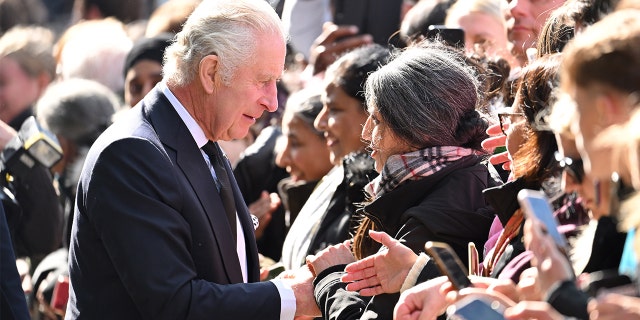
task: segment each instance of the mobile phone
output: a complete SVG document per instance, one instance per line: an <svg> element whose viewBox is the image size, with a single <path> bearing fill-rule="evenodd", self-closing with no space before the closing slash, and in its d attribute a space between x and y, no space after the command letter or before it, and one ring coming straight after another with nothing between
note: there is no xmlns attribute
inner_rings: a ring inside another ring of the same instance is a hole
<svg viewBox="0 0 640 320"><path fill-rule="evenodd" d="M264 280L270 280L275 278L285 271L285 268L283 264L279 262L272 265L267 268L269 272L267 278Z"/></svg>
<svg viewBox="0 0 640 320"><path fill-rule="evenodd" d="M469 241L468 246L468 270L469 270L468 274L470 275L474 275L479 276L480 274L479 265L480 263L479 258L479 254L476 248L475 243Z"/></svg>
<svg viewBox="0 0 640 320"><path fill-rule="evenodd" d="M488 320L501 320L505 319L503 315L505 308L499 301L492 301L487 298L480 296L469 296L464 298L447 308L448 319L459 320L473 320L477 319Z"/></svg>
<svg viewBox="0 0 640 320"><path fill-rule="evenodd" d="M565 237L557 230L558 223L553 213L553 211L549 201L545 194L541 191L528 189L523 189L518 193L517 197L527 219L534 219L540 221L545 227L547 232L553 239L557 246L563 250L567 248L567 242Z"/></svg>
<svg viewBox="0 0 640 320"><path fill-rule="evenodd" d="M458 290L472 286L472 284L468 277L465 267L458 256L448 244L441 242L428 241L425 245L426 252L433 258L442 274L446 275L452 284L454 289Z"/></svg>
<svg viewBox="0 0 640 320"><path fill-rule="evenodd" d="M465 42L464 40L465 38L464 30L460 28L448 28L443 25L429 25L426 36L429 39L443 40L447 44L454 47L459 48L464 48Z"/></svg>
<svg viewBox="0 0 640 320"><path fill-rule="evenodd" d="M50 305L57 315L58 314L63 315L66 310L69 294L69 276L65 275L59 275L53 291L51 300Z"/></svg>

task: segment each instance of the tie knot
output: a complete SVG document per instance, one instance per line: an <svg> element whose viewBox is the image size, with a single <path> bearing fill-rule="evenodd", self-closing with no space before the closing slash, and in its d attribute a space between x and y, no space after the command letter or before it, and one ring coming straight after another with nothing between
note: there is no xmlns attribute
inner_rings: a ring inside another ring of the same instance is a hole
<svg viewBox="0 0 640 320"><path fill-rule="evenodd" d="M223 161L224 158L221 150L218 144L214 142L210 141L209 141L201 148L209 158L211 162L214 167L217 165L223 166L224 160Z"/></svg>
<svg viewBox="0 0 640 320"><path fill-rule="evenodd" d="M219 153L216 143L212 142L213 141L208 141L202 148L203 151L211 158L217 158L217 157Z"/></svg>

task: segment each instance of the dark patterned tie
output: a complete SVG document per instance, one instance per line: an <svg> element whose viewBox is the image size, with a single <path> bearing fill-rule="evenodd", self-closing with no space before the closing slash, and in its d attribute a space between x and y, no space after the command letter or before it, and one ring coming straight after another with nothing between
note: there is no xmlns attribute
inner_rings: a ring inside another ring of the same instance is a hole
<svg viewBox="0 0 640 320"><path fill-rule="evenodd" d="M208 156L216 174L220 187L219 191L229 222L232 231L234 244L237 240L236 211L234 196L231 187L229 177L225 168L224 163L225 159L223 157L222 152L218 144L210 141L201 148Z"/></svg>

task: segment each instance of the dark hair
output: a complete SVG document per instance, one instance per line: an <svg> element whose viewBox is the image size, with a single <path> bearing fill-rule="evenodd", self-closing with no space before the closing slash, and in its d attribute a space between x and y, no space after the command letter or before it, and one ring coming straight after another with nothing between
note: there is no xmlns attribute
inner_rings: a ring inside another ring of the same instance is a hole
<svg viewBox="0 0 640 320"><path fill-rule="evenodd" d="M488 109L490 104L498 104L501 106L509 105L508 103L511 99L510 85L509 78L511 68L507 60L497 55L492 56L488 56L482 52L475 51L472 55L467 57L467 63L475 68L480 83L479 87L481 95L481 99L476 108L484 115L489 115L492 111Z"/></svg>
<svg viewBox="0 0 640 320"><path fill-rule="evenodd" d="M149 60L156 61L162 66L165 49L170 45L173 38L173 34L167 33L163 33L153 37L147 38L143 38L137 41L126 56L123 70L125 78L129 69L130 69L137 63L142 60Z"/></svg>
<svg viewBox="0 0 640 320"><path fill-rule="evenodd" d="M478 150L482 150L480 143L486 136L487 123L475 109L479 102L478 80L472 67L468 65L462 52L432 41L425 41L419 46L406 48L390 62L371 75L367 81L366 87L367 105L375 107L385 122L397 137L406 141L413 147L419 149L436 146L460 146Z"/></svg>
<svg viewBox="0 0 640 320"><path fill-rule="evenodd" d="M429 26L434 25L442 25L444 24L448 9L452 6L455 1L451 0L435 0L433 1L419 1L406 15L402 22L399 34L400 40L406 45L422 40L427 34Z"/></svg>
<svg viewBox="0 0 640 320"><path fill-rule="evenodd" d="M288 99L284 113L293 113L293 115L306 123L314 133L323 137L323 132L317 130L314 126L314 121L323 108L323 103L321 99L321 93L311 89L304 89L291 94Z"/></svg>
<svg viewBox="0 0 640 320"><path fill-rule="evenodd" d="M554 154L558 147L554 134L547 128L544 120L549 111L553 97L553 91L558 87L559 79L559 71L562 55L558 53L541 57L523 69L523 73L518 83L515 104L519 105L526 118L528 124L526 132L527 136L524 143L516 153L512 156L516 164L513 169L514 176L524 178L527 182L541 185L543 181L556 173L557 167Z"/></svg>
<svg viewBox="0 0 640 320"><path fill-rule="evenodd" d="M387 62L390 56L390 51L386 48L377 44L373 44L355 49L345 54L328 67L327 74L333 75L333 82L346 92L350 96L365 103L364 86L369 75Z"/></svg>
<svg viewBox="0 0 640 320"><path fill-rule="evenodd" d="M122 22L127 23L142 19L144 16L144 1L140 0L75 0L74 9L76 15L75 19L78 20L87 19L87 15L93 6L99 10L103 17L113 17Z"/></svg>

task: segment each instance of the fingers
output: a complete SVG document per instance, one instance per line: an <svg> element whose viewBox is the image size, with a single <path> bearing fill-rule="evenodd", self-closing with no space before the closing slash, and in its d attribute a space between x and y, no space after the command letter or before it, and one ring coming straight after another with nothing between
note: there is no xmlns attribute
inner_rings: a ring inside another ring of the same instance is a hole
<svg viewBox="0 0 640 320"><path fill-rule="evenodd" d="M505 146L506 144L506 138L508 138L504 135L502 134L498 136L492 136L482 141L481 145L484 149L488 150L492 150L496 148L496 147Z"/></svg>
<svg viewBox="0 0 640 320"><path fill-rule="evenodd" d="M369 234L372 239L377 242L389 248L397 243L398 241L387 234L387 233L383 232L373 231L369 231Z"/></svg>
<svg viewBox="0 0 640 320"><path fill-rule="evenodd" d="M486 131L487 134L491 136L502 135L503 135L502 129L500 128L500 124L496 124L489 126Z"/></svg>
<svg viewBox="0 0 640 320"><path fill-rule="evenodd" d="M363 296L371 296L383 293L383 289L380 285L379 281L375 278L370 278L355 282L349 283L346 287L347 290L352 291L357 291Z"/></svg>
<svg viewBox="0 0 640 320"><path fill-rule="evenodd" d="M385 293L381 286L374 286L376 287L372 287L364 288L358 291L361 296L373 296Z"/></svg>
<svg viewBox="0 0 640 320"><path fill-rule="evenodd" d="M345 270L348 274L346 275L351 276L351 275L355 276L359 275L359 272L361 272L366 269L375 267L374 266L374 261L373 257L368 257L361 260L351 263L346 266ZM358 279L354 279L350 281L357 280Z"/></svg>
<svg viewBox="0 0 640 320"><path fill-rule="evenodd" d="M547 302L539 301L525 301L519 303L512 307L505 309L504 315L506 319L528 319L549 320L562 319L565 317L562 316L550 306Z"/></svg>
<svg viewBox="0 0 640 320"><path fill-rule="evenodd" d="M500 153L492 155L490 158L490 163L491 163L495 165L503 163L511 162L510 161L508 153L507 151Z"/></svg>

